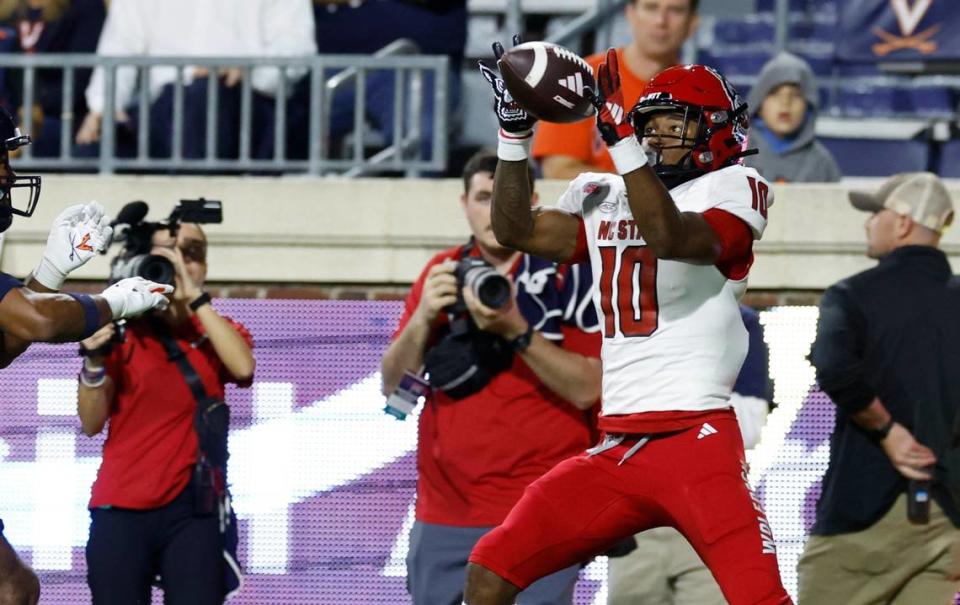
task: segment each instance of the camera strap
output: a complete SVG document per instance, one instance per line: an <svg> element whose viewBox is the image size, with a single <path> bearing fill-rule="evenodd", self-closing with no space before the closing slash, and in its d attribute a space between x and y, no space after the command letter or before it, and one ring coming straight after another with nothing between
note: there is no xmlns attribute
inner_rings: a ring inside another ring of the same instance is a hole
<svg viewBox="0 0 960 605"><path fill-rule="evenodd" d="M152 318L150 323L163 345L167 353L168 360L174 361L184 378L196 402L196 408L194 416L194 427L197 434L199 452L201 456L200 462L204 462L207 454L203 450L203 433L205 406L209 400L207 392L198 373L188 359L186 352L182 350L170 333L166 325L156 318ZM230 495L226 487L225 468L219 468L223 485L219 509L220 521L220 531L223 541L223 556L226 563L223 568L224 596L228 600L243 586L243 575L238 559L237 553L239 541L237 530L237 522Z"/></svg>
<svg viewBox="0 0 960 605"><path fill-rule="evenodd" d="M189 361L185 352L181 349L164 324L158 320L153 319L151 324L165 348L169 362L174 360L195 400L197 407L194 419L194 427L200 440L202 437L202 424L205 411L203 407L208 400L208 394L199 375Z"/></svg>

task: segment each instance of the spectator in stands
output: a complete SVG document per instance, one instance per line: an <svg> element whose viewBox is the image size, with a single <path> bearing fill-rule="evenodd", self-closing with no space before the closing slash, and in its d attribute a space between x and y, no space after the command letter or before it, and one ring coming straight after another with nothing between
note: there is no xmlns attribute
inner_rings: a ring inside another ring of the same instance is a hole
<svg viewBox="0 0 960 605"><path fill-rule="evenodd" d="M867 256L880 260L876 267L847 278L827 289L821 299L818 332L810 355L820 387L837 405L837 419L831 439L830 458L816 510L816 519L799 564L799 605L931 604L952 602L960 572L960 510L956 494L960 493L960 452L957 448L960 394L960 283L953 275L946 255L938 248L943 229L953 220L953 202L944 184L932 173L903 173L890 178L876 193L852 192L849 199L855 208L872 213L866 222Z"/></svg>
<svg viewBox="0 0 960 605"><path fill-rule="evenodd" d="M104 0L15 0L0 3L0 21L15 30L20 52L25 54L44 53L95 53L106 12ZM33 153L39 157L59 156L63 110L63 69L42 69L37 71L32 111L25 112L22 105L24 101L21 78L15 77L10 80L10 91L13 95L12 104L20 107L21 123L25 113L32 115ZM76 116L86 115L87 110L83 92L89 81L92 70L85 68L74 69L73 94L70 110Z"/></svg>
<svg viewBox="0 0 960 605"><path fill-rule="evenodd" d="M112 0L97 52L102 55L265 57L293 57L314 55L316 51L310 0L248 0L239 3L232 0ZM170 157L172 149L174 88L176 68L158 67L150 69L150 150L154 157ZM185 92L183 138L183 157L196 158L205 156L207 89L206 67L187 67L184 71ZM260 67L252 71L251 84L254 92L253 158L272 155L272 108L278 95L281 71L274 67ZM222 70L218 83L220 96L216 157L235 157L239 132L238 113L241 70L235 68ZM118 145L118 151L131 156L136 148L137 109L130 108L136 83L136 68L120 68L116 74L116 110L121 132L126 134ZM90 110L76 136L77 144L90 145L99 142L105 95L105 70L98 68L85 92ZM307 72L302 68L289 68L287 88L280 97L283 102L296 83Z"/></svg>
<svg viewBox="0 0 960 605"><path fill-rule="evenodd" d="M827 148L814 137L818 104L818 89L813 72L804 60L787 52L781 52L766 63L748 97L748 106L751 113L749 136L749 145L759 150L759 154L746 157L745 164L758 170L769 182L838 182L842 176L839 167Z"/></svg>
<svg viewBox="0 0 960 605"><path fill-rule="evenodd" d="M181 224L175 236L165 228L154 233L152 254L164 256L175 266L175 289L170 307L164 313L126 324L122 337L111 323L80 343L84 358L77 391L79 415L83 432L90 437L101 432L109 421L109 433L90 501L91 525L86 551L87 577L94 605L150 603L151 583L159 575L165 603L214 605L222 603L227 592L226 579L234 568L225 558L230 546L222 523L230 517L220 498L225 482L227 412L223 400L226 382L250 386L255 366L250 335L242 325L217 313L205 291L207 239L198 224ZM220 429L222 440L211 439L210 426ZM201 458L216 467L216 478L211 482L210 467L201 463ZM195 422L199 405L206 411L203 422ZM201 424L209 431L202 441L197 433ZM188 378L183 363L192 367L192 379Z"/></svg>
<svg viewBox="0 0 960 605"><path fill-rule="evenodd" d="M617 51L625 105L631 108L639 98L647 81L664 69L679 63L682 46L698 27L698 0L630 0L624 10L633 35L631 43ZM545 178L570 180L583 172L614 172L614 166L591 118L571 124L539 123L532 147L532 156L539 161ZM595 70L604 59L606 52L589 56L585 59Z"/></svg>
<svg viewBox="0 0 960 605"><path fill-rule="evenodd" d="M317 46L321 54L372 54L394 41L404 38L414 41L422 55L448 55L449 61L447 96L449 115L454 116L460 104L461 84L461 68L467 36L467 0L315 0ZM383 137L387 145L391 145L396 127L394 123L395 77L394 71L368 71L363 115ZM355 87L352 83L336 93L332 100L330 120L330 135L336 140L353 131ZM433 138L433 77L425 77L424 82L424 108L421 118L422 147L429 152ZM403 132L407 134L410 125L406 124ZM359 31L363 31L362 37L355 34Z"/></svg>
<svg viewBox="0 0 960 605"><path fill-rule="evenodd" d="M502 521L526 487L566 456L581 453L593 443L592 410L600 394L599 328L590 298L591 274L577 266L558 266L549 261L501 247L491 229L490 205L497 155L483 150L468 161L463 174L465 190L460 199L473 236L468 243L434 255L410 290L398 328L382 362L383 394L392 394L406 372L418 373L425 364L434 388L419 417L417 510L407 559L408 585L414 604L460 603L462 599L467 559L476 541ZM514 284L509 302L498 310L485 306L455 277L457 261L464 258L483 259ZM519 596L519 603L571 605L579 566L571 566L536 582ZM454 378L470 367L481 368L473 376L487 376L483 381L469 378L462 385ZM453 313L451 308L461 295L467 310ZM468 361L462 368L455 363L460 358Z"/></svg>
<svg viewBox="0 0 960 605"><path fill-rule="evenodd" d="M673 527L660 527L634 535L636 548L623 556L611 557L608 561L608 605L663 605L670 604L723 605L727 603L716 581L709 570L686 539ZM741 315L749 337L747 355L736 381L730 401L736 413L745 449L749 450L757 445L771 405L772 393L769 371L768 351L758 313L750 307L740 304Z"/></svg>

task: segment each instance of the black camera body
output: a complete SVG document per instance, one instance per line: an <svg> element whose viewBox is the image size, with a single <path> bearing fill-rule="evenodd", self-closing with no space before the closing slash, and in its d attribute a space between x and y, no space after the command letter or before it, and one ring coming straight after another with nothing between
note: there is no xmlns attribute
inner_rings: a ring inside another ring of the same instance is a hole
<svg viewBox="0 0 960 605"><path fill-rule="evenodd" d="M480 302L489 308L500 309L509 304L512 297L511 283L483 258L466 256L457 263L454 273L458 282L457 301L445 309L450 319L448 330L424 356L424 367L432 387L442 391L455 400L467 397L481 390L498 374L510 368L514 357L513 350L502 337L478 329L469 314L462 295L462 288L469 288Z"/></svg>
<svg viewBox="0 0 960 605"><path fill-rule="evenodd" d="M181 200L165 221L150 222L144 220L149 209L148 205L142 201L131 202L125 206L112 224L115 229L114 242L123 243L123 251L111 261L110 284L126 278L139 276L154 282L173 285L175 273L172 263L166 258L150 253L153 246L153 234L159 230L168 230L175 236L182 222L206 224L222 222L222 202L213 200L207 200L202 197L194 200Z"/></svg>
<svg viewBox="0 0 960 605"><path fill-rule="evenodd" d="M479 257L465 257L460 260L456 266L454 273L458 282L457 301L447 309L450 313L457 314L467 313L467 309L460 290L465 287L469 288L480 302L490 308L499 309L509 304L511 297L511 285L508 279L497 272L495 268L485 260Z"/></svg>

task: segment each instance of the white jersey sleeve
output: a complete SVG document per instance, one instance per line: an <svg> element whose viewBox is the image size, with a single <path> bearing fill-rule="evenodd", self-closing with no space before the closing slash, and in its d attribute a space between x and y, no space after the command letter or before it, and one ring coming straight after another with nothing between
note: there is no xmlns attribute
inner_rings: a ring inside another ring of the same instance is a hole
<svg viewBox="0 0 960 605"><path fill-rule="evenodd" d="M557 209L582 217L584 216L584 201L599 194L605 186L609 189L608 179L611 175L607 174L586 172L581 174L572 180L555 205Z"/></svg>
<svg viewBox="0 0 960 605"><path fill-rule="evenodd" d="M716 208L733 214L748 224L752 230L755 241L761 239L767 223L767 209L773 204L774 198L772 189L769 184L755 169L739 165L735 165L709 174L708 208Z"/></svg>

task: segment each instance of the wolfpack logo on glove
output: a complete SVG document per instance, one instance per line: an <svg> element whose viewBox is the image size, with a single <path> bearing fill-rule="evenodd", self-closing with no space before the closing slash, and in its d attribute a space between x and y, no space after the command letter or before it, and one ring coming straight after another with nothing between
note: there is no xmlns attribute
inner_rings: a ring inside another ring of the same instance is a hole
<svg viewBox="0 0 960 605"><path fill-rule="evenodd" d="M519 133L529 130L535 121L527 113L524 109L517 104L505 86L503 80L498 77L493 70L480 63L479 68L482 74L493 89L495 100L495 111L501 126L505 132Z"/></svg>

